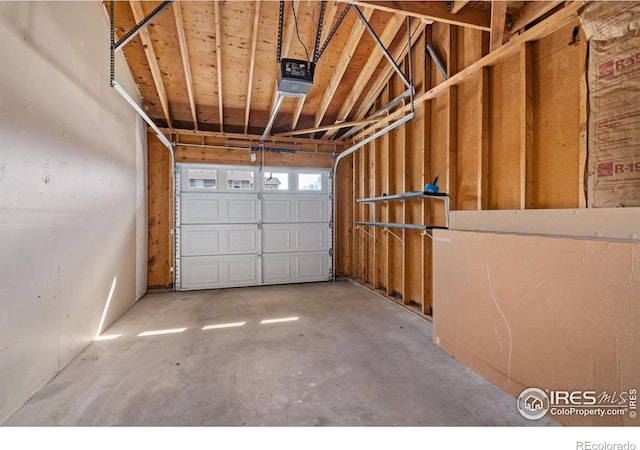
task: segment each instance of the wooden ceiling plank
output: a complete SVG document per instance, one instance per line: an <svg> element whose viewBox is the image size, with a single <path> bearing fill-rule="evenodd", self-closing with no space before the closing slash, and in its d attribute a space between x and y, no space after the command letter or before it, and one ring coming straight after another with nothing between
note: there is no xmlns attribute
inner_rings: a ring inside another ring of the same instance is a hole
<svg viewBox="0 0 640 450"><path fill-rule="evenodd" d="M320 40L320 44L324 43L330 33L338 7L338 2L334 1L329 1L325 11L323 27ZM305 103L306 96L298 99L297 104L292 117L291 127L292 131L296 128Z"/></svg>
<svg viewBox="0 0 640 450"><path fill-rule="evenodd" d="M391 77L395 72L393 68L389 67L386 71L382 71L372 86L366 99L361 103L354 116L356 120L362 119L371 107L386 85ZM408 49L406 45L405 45L395 51L392 56L395 61L400 61L406 56ZM425 23L421 21L415 33L416 38L422 33L425 27Z"/></svg>
<svg viewBox="0 0 640 450"><path fill-rule="evenodd" d="M326 112L336 92L344 74L360 42L362 36L366 29L361 20L357 21L350 34L347 39L347 43L342 52L337 63L332 76L328 83L323 97L317 110L314 123L315 128L320 126ZM373 9L368 8L362 13L366 20L370 19L373 13Z"/></svg>
<svg viewBox="0 0 640 450"><path fill-rule="evenodd" d="M248 133L249 119L251 107L251 101L253 86L253 80L254 74L257 43L258 29L259 24L260 2L256 0L255 5L255 11L252 32L252 40L251 53L249 65L249 78L248 83L244 125L244 131L246 135Z"/></svg>
<svg viewBox="0 0 640 450"><path fill-rule="evenodd" d="M389 12L412 16L433 21L438 22L490 31L490 12L482 10L469 8L464 9L455 14L450 12L446 1L385 1L363 0L345 0L351 3L364 7L383 10Z"/></svg>
<svg viewBox="0 0 640 450"><path fill-rule="evenodd" d="M381 51L374 51L366 63L345 100L337 116L337 122L345 121L355 105L361 94L373 75L384 55ZM388 48L397 34L405 23L405 18L395 13L390 19L382 33L380 39L384 46ZM335 135L338 129L332 129L323 137L330 138Z"/></svg>
<svg viewBox="0 0 640 450"><path fill-rule="evenodd" d="M491 5L491 24L490 51L493 51L500 47L504 44L507 7L507 1L501 0L492 0Z"/></svg>
<svg viewBox="0 0 640 450"><path fill-rule="evenodd" d="M223 97L222 74L222 56L221 43L220 10L218 1L214 1L214 18L215 36L217 72L218 94L219 126L220 132L224 132L224 118Z"/></svg>
<svg viewBox="0 0 640 450"><path fill-rule="evenodd" d="M451 8L451 12L452 14L456 14L466 6L469 2L469 0L457 0L452 2Z"/></svg>
<svg viewBox="0 0 640 450"><path fill-rule="evenodd" d="M172 129L172 122L168 102L166 91L162 79L155 52L153 48L152 41L147 28L143 28L139 33L143 45L144 51L153 79L154 83L168 127ZM128 0L136 23L140 22L145 18L140 1Z"/></svg>
<svg viewBox="0 0 640 450"><path fill-rule="evenodd" d="M286 58L288 53L290 49L292 38L294 34L295 22L291 17L288 22L287 27L282 36L283 39L281 53ZM269 108L270 113L274 108L278 97L277 86L276 84L273 95L270 110ZM296 16L298 16L300 12L299 6L301 2L294 2L293 6L295 11ZM285 6L285 15L287 9ZM278 67L277 71L280 69Z"/></svg>
<svg viewBox="0 0 640 450"><path fill-rule="evenodd" d="M523 29L527 25L545 14L564 2L565 1L528 1L517 11L512 15L512 25L510 30L513 32Z"/></svg>
<svg viewBox="0 0 640 450"><path fill-rule="evenodd" d="M193 79L190 66L190 62L186 40L184 25L180 3L181 2L175 2L172 4L178 37L178 38L182 59L188 95L194 127L197 132L198 128L198 123L197 114L193 84Z"/></svg>

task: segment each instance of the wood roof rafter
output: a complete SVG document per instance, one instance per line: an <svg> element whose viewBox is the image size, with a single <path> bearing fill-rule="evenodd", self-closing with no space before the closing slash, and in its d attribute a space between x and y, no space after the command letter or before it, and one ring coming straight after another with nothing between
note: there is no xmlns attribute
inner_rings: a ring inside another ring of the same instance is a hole
<svg viewBox="0 0 640 450"><path fill-rule="evenodd" d="M220 9L218 1L214 1L214 15L215 37L216 53L217 71L218 95L219 127L222 133L224 130L224 118L223 97L222 74L222 52L221 48Z"/></svg>
<svg viewBox="0 0 640 450"><path fill-rule="evenodd" d="M172 129L172 123L166 91L158 64L155 52L153 48L152 41L147 28L140 29L139 35L143 45L144 51L152 76L154 83L168 127ZM139 23L145 18L140 1L129 0L129 4L135 21Z"/></svg>
<svg viewBox="0 0 640 450"><path fill-rule="evenodd" d="M506 20L507 8L508 2L503 0L491 0L491 26L490 47L490 51L493 51L500 47L504 44Z"/></svg>
<svg viewBox="0 0 640 450"><path fill-rule="evenodd" d="M344 74L359 43L362 36L366 29L361 20L358 20L352 30L345 46L336 65L321 102L317 110L313 126L318 127L321 123L330 104L338 88ZM367 8L362 13L366 20L370 19L373 13L373 9Z"/></svg>
<svg viewBox="0 0 640 450"><path fill-rule="evenodd" d="M180 2L174 2L172 4L178 37L179 44L182 60L190 107L195 130L197 131L198 129L197 109L196 108L192 74L190 66L190 62L185 33Z"/></svg>
<svg viewBox="0 0 640 450"><path fill-rule="evenodd" d="M466 6L469 2L469 0L456 0L452 2L451 3L451 12L452 14L456 14Z"/></svg>
<svg viewBox="0 0 640 450"><path fill-rule="evenodd" d="M260 5L260 1L255 1L255 9L252 33L252 38L251 53L249 65L248 83L246 104L244 124L244 130L245 134L248 133L250 111L251 107L251 100L252 94L256 52L259 21Z"/></svg>
<svg viewBox="0 0 640 450"><path fill-rule="evenodd" d="M512 16L512 22L511 30L515 32L522 29L530 23L539 18L559 5L565 3L562 1L553 0L555 1L526 1L522 8L515 12Z"/></svg>
<svg viewBox="0 0 640 450"><path fill-rule="evenodd" d="M338 2L332 1L327 5L325 13L325 18L322 32L320 42L321 44L325 42L330 32L332 24L336 14L338 7ZM306 100L306 96L305 96L298 99L296 107L293 114L291 125L291 129L294 130L296 128Z"/></svg>
<svg viewBox="0 0 640 450"><path fill-rule="evenodd" d="M345 0L351 3L364 7L383 10L389 12L412 16L438 22L490 31L490 12L477 9L466 8L460 11L456 15L450 12L446 1L388 1L366 0Z"/></svg>
<svg viewBox="0 0 640 450"><path fill-rule="evenodd" d="M361 103L354 116L354 120L361 120L374 103L376 99L380 94L388 82L388 81L395 72L392 67L388 67L388 69L381 72L372 85L372 88L365 100ZM408 51L407 44L394 51L396 52L391 55L395 61L401 61L406 55ZM415 33L414 37L419 35L425 30L425 23L421 21Z"/></svg>
<svg viewBox="0 0 640 450"><path fill-rule="evenodd" d="M348 116L351 112L362 92L370 80L377 68L384 55L381 51L377 51L371 55L342 105L337 117L338 122L347 120ZM393 15L388 22L380 36L380 40L387 49L392 42L394 38L400 30L405 22L405 18L399 15ZM332 138L338 130L335 128L330 130L325 134L324 138Z"/></svg>

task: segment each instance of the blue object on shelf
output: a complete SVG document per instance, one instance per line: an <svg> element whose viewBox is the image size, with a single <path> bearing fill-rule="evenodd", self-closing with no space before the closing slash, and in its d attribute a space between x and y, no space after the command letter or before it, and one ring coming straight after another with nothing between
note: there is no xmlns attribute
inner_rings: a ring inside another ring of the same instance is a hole
<svg viewBox="0 0 640 450"><path fill-rule="evenodd" d="M424 190L425 193L438 193L439 189L439 188L437 185L428 183L430 184L426 184Z"/></svg>

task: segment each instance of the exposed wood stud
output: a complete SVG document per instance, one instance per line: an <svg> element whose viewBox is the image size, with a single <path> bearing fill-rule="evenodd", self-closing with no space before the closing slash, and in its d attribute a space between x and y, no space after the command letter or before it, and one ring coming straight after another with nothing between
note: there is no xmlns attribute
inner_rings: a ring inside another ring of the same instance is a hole
<svg viewBox="0 0 640 450"><path fill-rule="evenodd" d="M382 251L380 239L380 231L378 227L374 227L373 232L373 277L372 281L374 289L379 289L382 285ZM372 170L374 187L373 197L382 196L382 188L381 184L382 180L381 145L381 140L374 140L371 145L373 166ZM374 206L373 209L374 213L373 222L381 222L381 216L380 207Z"/></svg>
<svg viewBox="0 0 640 450"><path fill-rule="evenodd" d="M447 96L447 132L446 136L447 140L446 147L447 154L446 175L446 184L445 189L451 198L450 203L452 211L456 209L457 199L456 191L457 179L457 113L458 91L457 86L449 86ZM453 76L457 72L458 34L458 28L449 24L449 49L447 59L447 69L449 77Z"/></svg>
<svg viewBox="0 0 640 450"><path fill-rule="evenodd" d="M426 315L431 314L432 300L432 268L431 259L432 243L431 239L424 237L422 241L421 253L422 271L421 289L422 301L422 313ZM424 110L424 126L422 139L424 143L422 165L422 170L423 174L421 184L424 185L432 182L432 147L431 143L432 139L432 101L426 101L420 105ZM429 58L424 58L424 91L428 91L433 85L432 75L433 61ZM424 224L432 223L431 218L432 202L422 201L422 219ZM432 27L428 27L425 32L424 45L432 40Z"/></svg>
<svg viewBox="0 0 640 450"><path fill-rule="evenodd" d="M190 64L190 60L187 46L180 2L177 1L172 4L178 37L186 83L190 107L195 130L198 131L198 123L197 114L193 84L193 79Z"/></svg>
<svg viewBox="0 0 640 450"><path fill-rule="evenodd" d="M533 84L533 70L532 43L523 43L520 55L520 115L521 119L520 124L520 209L534 208L533 187L533 151L534 147L533 136L534 117L533 104L534 99Z"/></svg>
<svg viewBox="0 0 640 450"><path fill-rule="evenodd" d="M244 124L244 131L246 135L248 133L249 121L251 107L251 103L253 87L253 83L255 64L256 53L258 32L260 12L260 1L255 1L255 8L253 25L251 33L252 37L251 52L249 67L247 95Z"/></svg>
<svg viewBox="0 0 640 450"><path fill-rule="evenodd" d="M352 178L352 190L353 206L351 210L352 212L352 222L353 228L360 219L359 218L360 209L354 200L360 197L358 170L359 172L360 152L356 152L352 154L352 164L351 168ZM352 238L352 267L353 265L351 272L352 276L362 281L361 271L360 248L360 236L362 233L358 232L354 232Z"/></svg>
<svg viewBox="0 0 640 450"><path fill-rule="evenodd" d="M169 128L173 128L167 96L159 67L148 28L144 27L139 33L147 60L161 105L165 119ZM137 23L141 22L145 16L142 9L141 2L130 0L129 2L134 18Z"/></svg>
<svg viewBox="0 0 640 450"><path fill-rule="evenodd" d="M508 2L503 0L491 0L491 28L490 51L493 51L500 47L504 44L506 20L507 6Z"/></svg>
<svg viewBox="0 0 640 450"><path fill-rule="evenodd" d="M479 116L479 125L478 154L477 158L478 162L477 177L477 209L482 210L487 210L489 206L489 163L490 141L490 126L491 106L490 85L491 67L483 67L478 72L479 79L478 84L478 98L480 115Z"/></svg>
<svg viewBox="0 0 640 450"><path fill-rule="evenodd" d="M580 68L579 99L579 126L580 128L578 158L578 208L587 208L586 187L586 179L585 181L587 159L588 141L587 131L588 129L588 110L589 96L587 80L586 58L581 58Z"/></svg>
<svg viewBox="0 0 640 450"><path fill-rule="evenodd" d="M224 118L223 95L222 73L223 69L222 62L222 52L221 39L222 35L221 30L221 20L219 2L215 0L214 5L214 18L215 34L216 56L216 60L217 64L216 68L218 88L218 110L220 123L219 124L220 132L224 132Z"/></svg>

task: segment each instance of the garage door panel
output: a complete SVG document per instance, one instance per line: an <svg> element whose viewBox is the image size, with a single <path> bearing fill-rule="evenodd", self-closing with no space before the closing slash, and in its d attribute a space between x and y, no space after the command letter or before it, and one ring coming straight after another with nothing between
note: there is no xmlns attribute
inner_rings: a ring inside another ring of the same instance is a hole
<svg viewBox="0 0 640 450"><path fill-rule="evenodd" d="M181 252L182 256L192 256L214 254L219 253L220 230L216 227L192 225L186 225L181 228Z"/></svg>
<svg viewBox="0 0 640 450"><path fill-rule="evenodd" d="M286 198L284 194L264 195L263 200L263 223L303 223L320 222L327 223L329 219L329 208L327 195L317 195L289 194Z"/></svg>
<svg viewBox="0 0 640 450"><path fill-rule="evenodd" d="M202 223L219 222L220 206L217 198L209 197L198 194L193 195L183 194L181 201L181 217L182 223Z"/></svg>
<svg viewBox="0 0 640 450"><path fill-rule="evenodd" d="M296 222L328 222L328 202L326 197L315 196L311 198L297 199L295 200Z"/></svg>
<svg viewBox="0 0 640 450"><path fill-rule="evenodd" d="M262 236L263 253L282 253L295 252L318 251L328 251L329 247L329 242L328 229L326 224L303 224L267 224L263 225Z"/></svg>
<svg viewBox="0 0 640 450"><path fill-rule="evenodd" d="M308 282L329 280L330 229L329 222L329 171L313 169L276 168L273 174L280 182L277 189L266 185L270 178L253 167L180 163L180 189L177 200L179 219L176 239L176 286L180 290L210 289L240 286Z"/></svg>
<svg viewBox="0 0 640 450"><path fill-rule="evenodd" d="M226 256L186 257L181 259L181 290L207 289L240 286L248 286L260 284L259 274L260 270L260 261L257 256L249 255L224 255Z"/></svg>
<svg viewBox="0 0 640 450"><path fill-rule="evenodd" d="M256 225L183 225L180 230L181 236L181 256L198 256L230 254L258 254L258 230Z"/></svg>
<svg viewBox="0 0 640 450"><path fill-rule="evenodd" d="M292 221L292 213L291 215L292 205L290 201L291 200L279 198L275 199L265 196L263 200L262 212L263 222L268 223L287 222Z"/></svg>
<svg viewBox="0 0 640 450"><path fill-rule="evenodd" d="M258 223L258 204L256 201L257 196L250 194L239 195L232 194L183 193L181 200L181 223L186 224L237 223Z"/></svg>
<svg viewBox="0 0 640 450"><path fill-rule="evenodd" d="M266 284L273 284L297 282L303 282L324 281L329 280L328 261L329 256L328 253L301 253L299 254L267 254L263 255L263 282Z"/></svg>

